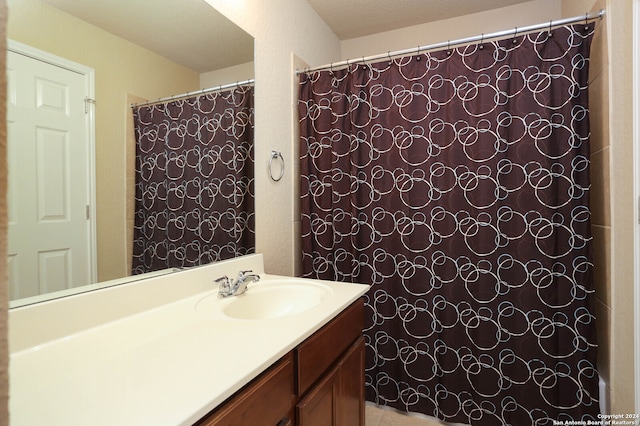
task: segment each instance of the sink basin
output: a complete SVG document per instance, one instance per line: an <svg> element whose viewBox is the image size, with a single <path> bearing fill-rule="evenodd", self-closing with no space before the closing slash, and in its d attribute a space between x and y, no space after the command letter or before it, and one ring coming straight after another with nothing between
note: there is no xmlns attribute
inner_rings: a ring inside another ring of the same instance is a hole
<svg viewBox="0 0 640 426"><path fill-rule="evenodd" d="M271 282L267 280L252 284L244 294L223 299L218 298L217 294L209 296L197 304L196 310L200 312L205 311L210 313L214 310L220 309L223 315L231 318L249 320L254 320L278 318L292 315L304 312L320 304L332 291L330 287L317 283L294 279L283 281Z"/></svg>

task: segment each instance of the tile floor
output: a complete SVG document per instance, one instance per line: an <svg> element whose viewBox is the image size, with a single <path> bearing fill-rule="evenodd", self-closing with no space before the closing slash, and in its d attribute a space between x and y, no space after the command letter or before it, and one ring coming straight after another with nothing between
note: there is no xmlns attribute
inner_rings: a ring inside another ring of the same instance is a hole
<svg viewBox="0 0 640 426"><path fill-rule="evenodd" d="M431 419L415 416L408 415L391 409L385 408L383 409L371 404L366 404L365 409L365 426L448 426L446 425L455 426L447 423L441 422L436 419Z"/></svg>

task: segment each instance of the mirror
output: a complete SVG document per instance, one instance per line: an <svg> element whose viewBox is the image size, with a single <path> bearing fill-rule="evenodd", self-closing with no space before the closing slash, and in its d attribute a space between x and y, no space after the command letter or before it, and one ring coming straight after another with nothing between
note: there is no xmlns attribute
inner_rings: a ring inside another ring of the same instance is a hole
<svg viewBox="0 0 640 426"><path fill-rule="evenodd" d="M253 79L253 38L218 12L204 0L8 0L9 17L7 28L8 39L91 68L95 71L95 103L85 107L95 120L95 204L86 210L95 216L95 261L93 277L81 285L33 297L29 294L11 295L11 307L119 283L130 274L133 212L135 148L131 104L168 97L245 80ZM10 191L20 193L19 183L13 182Z"/></svg>

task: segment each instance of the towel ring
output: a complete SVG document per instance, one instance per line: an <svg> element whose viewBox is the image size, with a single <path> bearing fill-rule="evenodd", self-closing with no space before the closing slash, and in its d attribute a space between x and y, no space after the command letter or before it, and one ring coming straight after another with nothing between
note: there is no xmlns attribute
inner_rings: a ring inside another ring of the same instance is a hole
<svg viewBox="0 0 640 426"><path fill-rule="evenodd" d="M269 162L269 174L271 179L276 182L280 180L283 177L284 173L285 165L283 157L281 153L282 152L275 151L271 151L271 156ZM273 173L273 160L277 158L279 158L282 164L281 170L279 176L276 178Z"/></svg>

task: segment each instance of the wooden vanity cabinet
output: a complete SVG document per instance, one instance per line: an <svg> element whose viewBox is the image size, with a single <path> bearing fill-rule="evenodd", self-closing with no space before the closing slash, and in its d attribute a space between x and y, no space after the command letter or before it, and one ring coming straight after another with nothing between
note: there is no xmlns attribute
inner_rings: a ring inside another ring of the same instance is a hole
<svg viewBox="0 0 640 426"><path fill-rule="evenodd" d="M359 299L276 363L196 424L200 426L364 426L364 356L365 346L362 334L364 323L364 302Z"/></svg>

